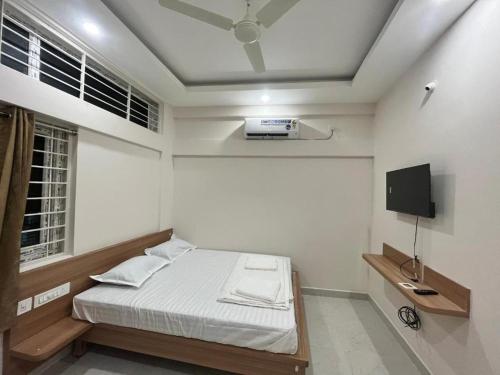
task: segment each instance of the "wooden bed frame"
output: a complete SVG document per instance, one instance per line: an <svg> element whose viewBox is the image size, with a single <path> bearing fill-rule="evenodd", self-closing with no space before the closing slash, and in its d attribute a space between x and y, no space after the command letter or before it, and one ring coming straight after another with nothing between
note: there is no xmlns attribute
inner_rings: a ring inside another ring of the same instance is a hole
<svg viewBox="0 0 500 375"><path fill-rule="evenodd" d="M129 258L143 253L144 249L169 240L172 233L170 229L124 242L29 271L21 273L18 295L18 301L28 298L67 282L71 282L70 293L18 317L15 326L4 334L4 375L25 374L37 367L60 350L75 341L74 355L82 355L85 351L86 343L94 343L150 355L242 374L267 374L272 375L305 374L305 369L308 365L310 356L304 308L298 272L293 272L294 303L298 337L298 351L293 355L279 354L147 331L104 324L95 324L71 319L73 297L96 284L87 276L101 273Z"/></svg>

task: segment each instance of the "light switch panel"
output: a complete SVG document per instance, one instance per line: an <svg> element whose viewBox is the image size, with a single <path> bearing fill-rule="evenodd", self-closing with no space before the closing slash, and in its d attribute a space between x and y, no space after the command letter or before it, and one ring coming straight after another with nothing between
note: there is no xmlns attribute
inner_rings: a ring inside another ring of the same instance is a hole
<svg viewBox="0 0 500 375"><path fill-rule="evenodd" d="M18 302L17 312L17 316L18 316L30 311L32 308L32 297L30 297L28 298Z"/></svg>
<svg viewBox="0 0 500 375"><path fill-rule="evenodd" d="M39 294L34 297L34 308L36 308L63 296L69 293L70 289L70 282L63 284L45 292Z"/></svg>

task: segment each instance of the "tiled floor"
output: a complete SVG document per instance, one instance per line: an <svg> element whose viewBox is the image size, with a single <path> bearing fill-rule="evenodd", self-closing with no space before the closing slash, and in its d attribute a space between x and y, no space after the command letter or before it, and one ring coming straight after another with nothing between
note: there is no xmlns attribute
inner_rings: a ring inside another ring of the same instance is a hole
<svg viewBox="0 0 500 375"><path fill-rule="evenodd" d="M421 374L385 323L377 313L369 301L363 300L321 297L305 295L305 301L307 322L309 333L311 349L312 363L308 375L400 375L414 375Z"/></svg>
<svg viewBox="0 0 500 375"><path fill-rule="evenodd" d="M368 301L362 300L312 296L304 295L311 348L312 362L306 374L310 375L414 375L421 374L388 328ZM86 355L77 360L69 356L47 369L44 374L63 375L146 374L150 375L161 374L177 375L200 374L223 374L222 372L161 359L102 347L93 347Z"/></svg>

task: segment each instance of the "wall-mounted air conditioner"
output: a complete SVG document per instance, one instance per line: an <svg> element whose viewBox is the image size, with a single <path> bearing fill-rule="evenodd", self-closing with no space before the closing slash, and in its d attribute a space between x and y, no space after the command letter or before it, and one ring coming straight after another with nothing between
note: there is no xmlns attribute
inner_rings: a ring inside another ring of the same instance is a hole
<svg viewBox="0 0 500 375"><path fill-rule="evenodd" d="M296 118L247 118L245 121L245 139L268 139L272 140L279 139L297 139L299 136L299 120Z"/></svg>

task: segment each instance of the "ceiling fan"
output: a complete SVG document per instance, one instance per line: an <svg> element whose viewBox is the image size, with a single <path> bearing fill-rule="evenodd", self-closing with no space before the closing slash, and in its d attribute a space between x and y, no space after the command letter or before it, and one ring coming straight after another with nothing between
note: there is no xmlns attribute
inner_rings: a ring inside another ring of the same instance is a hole
<svg viewBox="0 0 500 375"><path fill-rule="evenodd" d="M237 40L242 42L246 53L255 72L260 73L265 72L266 69L259 41L261 35L260 24L268 28L280 18L300 0L271 0L252 17L249 10L250 6L250 1L246 0L247 7L245 16L239 21L235 23L229 18L220 15L178 0L158 0L161 6L228 31L234 28L234 33Z"/></svg>

